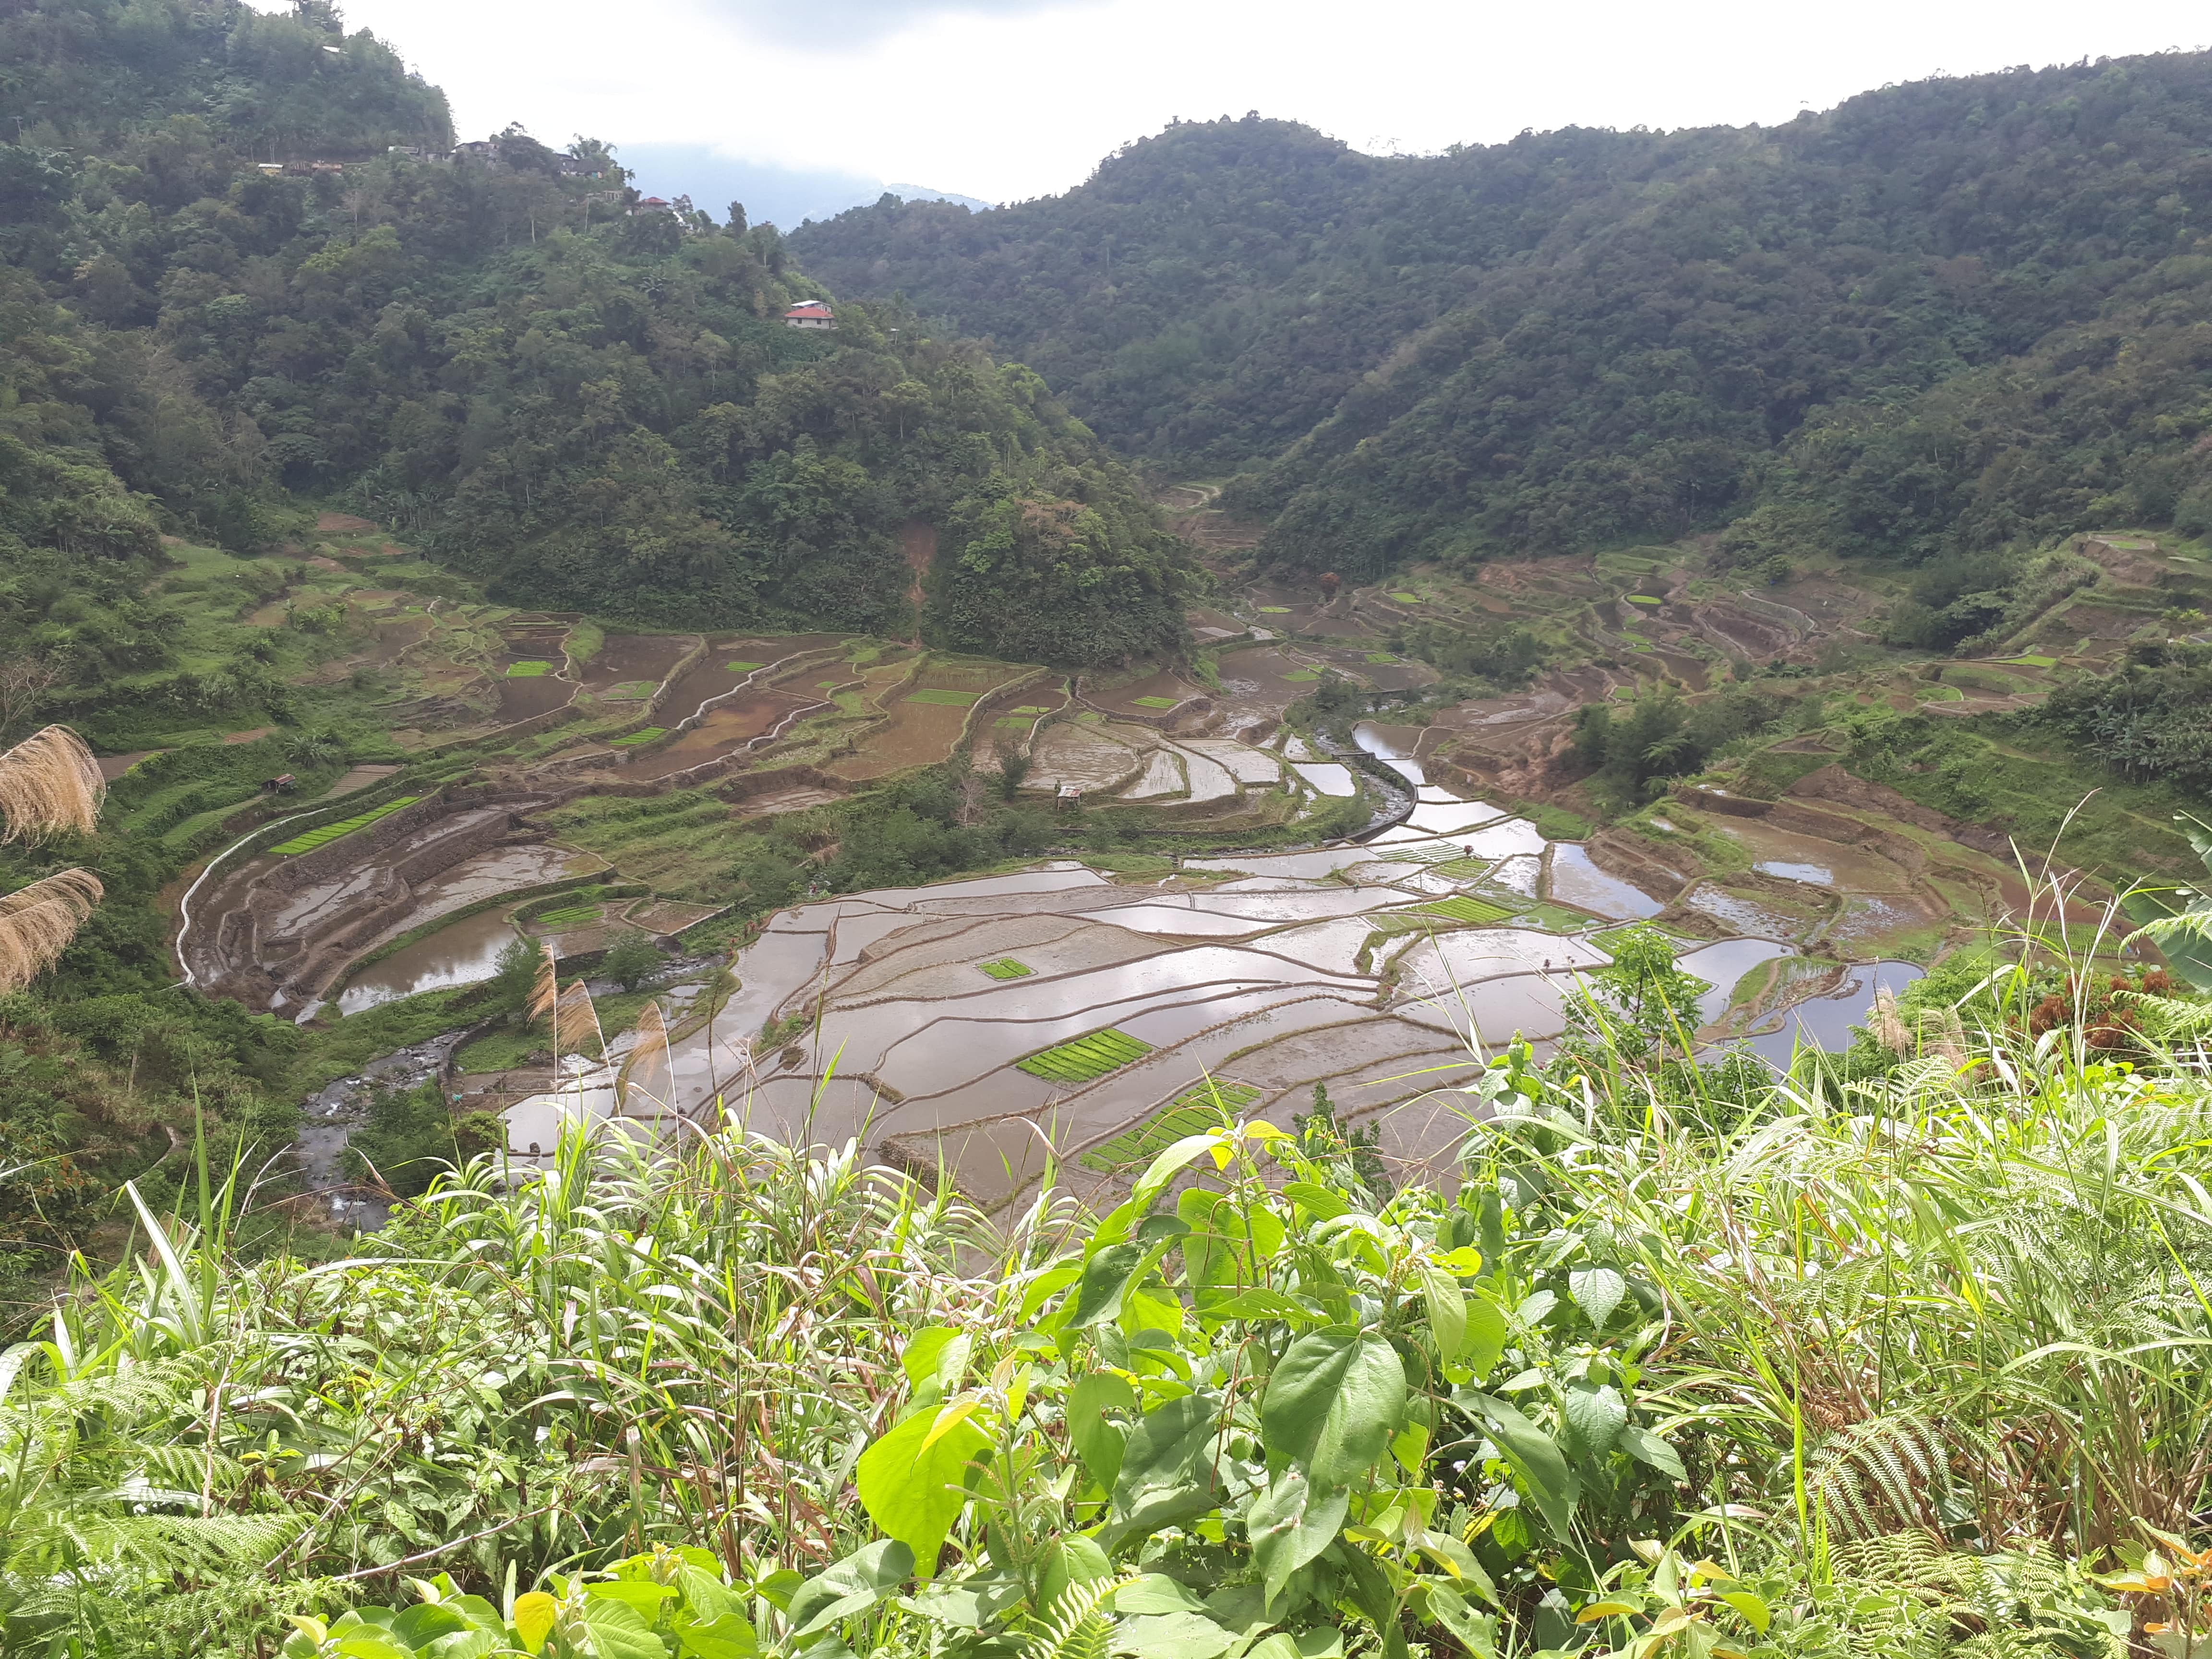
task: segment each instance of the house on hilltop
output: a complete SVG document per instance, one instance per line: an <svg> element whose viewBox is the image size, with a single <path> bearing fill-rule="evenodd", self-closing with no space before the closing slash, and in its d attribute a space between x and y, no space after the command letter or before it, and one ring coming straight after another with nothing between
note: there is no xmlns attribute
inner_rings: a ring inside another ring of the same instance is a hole
<svg viewBox="0 0 2212 1659"><path fill-rule="evenodd" d="M836 325L833 311L827 302L817 301L807 301L792 307L783 313L782 319L788 328L835 330Z"/></svg>

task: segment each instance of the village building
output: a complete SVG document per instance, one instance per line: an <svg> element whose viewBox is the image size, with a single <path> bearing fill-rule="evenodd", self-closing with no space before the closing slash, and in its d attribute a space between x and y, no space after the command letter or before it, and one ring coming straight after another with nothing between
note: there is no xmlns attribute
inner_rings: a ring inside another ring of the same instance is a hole
<svg viewBox="0 0 2212 1659"><path fill-rule="evenodd" d="M827 302L819 301L807 301L792 307L783 313L782 319L787 326L799 329L835 330L836 324L832 309Z"/></svg>

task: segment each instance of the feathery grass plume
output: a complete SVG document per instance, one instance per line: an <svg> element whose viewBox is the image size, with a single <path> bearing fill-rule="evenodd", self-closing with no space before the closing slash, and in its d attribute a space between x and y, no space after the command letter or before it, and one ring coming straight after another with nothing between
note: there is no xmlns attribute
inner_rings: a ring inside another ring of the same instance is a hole
<svg viewBox="0 0 2212 1659"><path fill-rule="evenodd" d="M556 957L551 939L542 940L539 964L526 1008L527 1018L533 1022L555 1010L559 996Z"/></svg>
<svg viewBox="0 0 2212 1659"><path fill-rule="evenodd" d="M0 842L39 838L64 830L90 832L94 827L106 787L95 759L80 738L65 726L49 726L0 755Z"/></svg>
<svg viewBox="0 0 2212 1659"><path fill-rule="evenodd" d="M102 897L101 884L88 871L71 868L52 875L0 898L0 994L21 988L57 958Z"/></svg>
<svg viewBox="0 0 2212 1659"><path fill-rule="evenodd" d="M627 1061L623 1076L622 1111L629 1115L652 1117L673 1109L668 1032L658 1002L648 1000L637 1022L637 1039Z"/></svg>

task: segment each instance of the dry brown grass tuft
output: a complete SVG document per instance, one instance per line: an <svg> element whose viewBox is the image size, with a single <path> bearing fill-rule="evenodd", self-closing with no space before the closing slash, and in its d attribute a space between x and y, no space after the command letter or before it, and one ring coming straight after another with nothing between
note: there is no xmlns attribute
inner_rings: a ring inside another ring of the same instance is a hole
<svg viewBox="0 0 2212 1659"><path fill-rule="evenodd" d="M51 875L0 899L0 993L12 992L27 984L61 953L103 896L100 883L88 872L73 868Z"/></svg>
<svg viewBox="0 0 2212 1659"><path fill-rule="evenodd" d="M105 787L96 761L81 739L66 727L51 725L0 755L0 841L36 838L64 830L91 831L94 828Z"/></svg>

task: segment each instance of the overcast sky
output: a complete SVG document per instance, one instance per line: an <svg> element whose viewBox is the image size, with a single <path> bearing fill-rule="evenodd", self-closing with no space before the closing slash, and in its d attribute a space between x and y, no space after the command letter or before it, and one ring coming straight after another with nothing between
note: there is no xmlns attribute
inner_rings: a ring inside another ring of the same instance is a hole
<svg viewBox="0 0 2212 1659"><path fill-rule="evenodd" d="M623 143L708 143L737 157L921 184L999 201L1066 190L1118 144L1184 118L1258 112L1305 121L1364 150L1423 152L1572 124L1628 127L1779 121L1890 81L2212 44L2212 10L2199 1L1868 0L1850 8L1730 0L1595 0L1582 5L1503 5L1414 0L1358 6L1338 0L847 0L781 6L758 0L538 0L526 7L481 0L343 0L349 24L374 29L448 93L465 137L518 121L556 145L580 133Z"/></svg>

